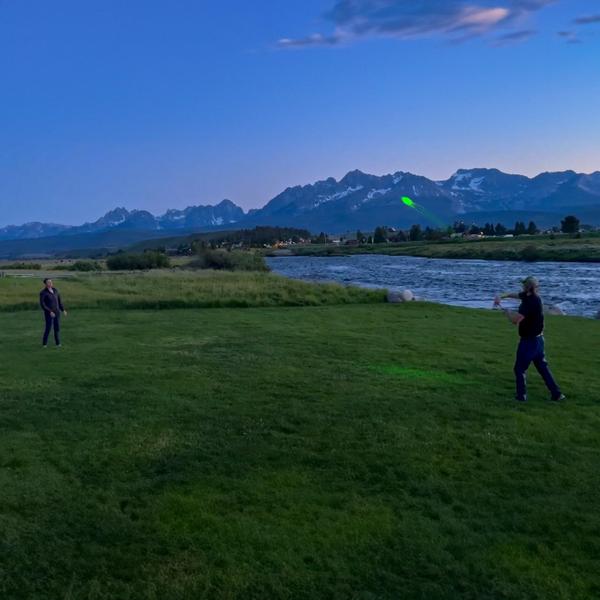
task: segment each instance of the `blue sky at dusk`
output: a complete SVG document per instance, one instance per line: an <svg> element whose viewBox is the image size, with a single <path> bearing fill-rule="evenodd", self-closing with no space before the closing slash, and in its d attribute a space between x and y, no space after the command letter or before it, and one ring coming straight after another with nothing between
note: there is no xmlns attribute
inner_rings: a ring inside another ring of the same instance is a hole
<svg viewBox="0 0 600 600"><path fill-rule="evenodd" d="M572 169L588 172L600 170L600 0L591 0L223 0L53 0L0 0L0 225L36 220L74 224L94 219L117 205L160 212L193 204L213 204L226 197L246 208L261 206L287 186L308 183L357 168L377 174L405 170L439 179L449 177L457 168L490 167L531 175L542 171Z"/></svg>

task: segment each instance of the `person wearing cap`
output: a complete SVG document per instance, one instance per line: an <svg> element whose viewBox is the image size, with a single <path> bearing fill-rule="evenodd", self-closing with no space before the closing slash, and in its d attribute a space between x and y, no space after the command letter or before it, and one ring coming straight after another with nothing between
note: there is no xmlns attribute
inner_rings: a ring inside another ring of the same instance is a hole
<svg viewBox="0 0 600 600"><path fill-rule="evenodd" d="M55 342L57 347L61 347L60 336L60 313L67 317L67 312L64 307L62 301L59 291L53 286L53 282L49 277L44 280L44 288L40 293L40 306L44 312L45 320L45 329L42 342L46 349L50 332L53 327Z"/></svg>
<svg viewBox="0 0 600 600"><path fill-rule="evenodd" d="M560 401L565 399L550 370L545 356L544 321L543 303L539 295L539 281L534 277L528 277L522 281L523 289L520 293L507 293L495 298L494 305L501 308L501 300L506 298L519 299L521 303L516 313L508 309L503 309L509 321L518 327L520 337L514 369L516 380L516 400L523 402L527 400L526 372L532 362L543 379L550 392L552 401Z"/></svg>

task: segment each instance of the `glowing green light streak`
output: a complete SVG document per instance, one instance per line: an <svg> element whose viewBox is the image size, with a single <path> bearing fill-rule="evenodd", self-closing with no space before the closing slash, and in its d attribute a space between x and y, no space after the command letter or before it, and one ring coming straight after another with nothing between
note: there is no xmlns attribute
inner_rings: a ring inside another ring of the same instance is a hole
<svg viewBox="0 0 600 600"><path fill-rule="evenodd" d="M424 217L428 220L436 224L438 227L443 228L447 225L445 222L434 214L429 211L419 204L413 201L411 198L405 196L401 198L404 205L415 210Z"/></svg>

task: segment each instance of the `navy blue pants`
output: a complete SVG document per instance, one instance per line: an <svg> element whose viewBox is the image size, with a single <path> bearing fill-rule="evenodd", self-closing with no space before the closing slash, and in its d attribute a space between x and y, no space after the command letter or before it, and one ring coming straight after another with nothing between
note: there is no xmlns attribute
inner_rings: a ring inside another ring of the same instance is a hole
<svg viewBox="0 0 600 600"><path fill-rule="evenodd" d="M58 313L55 313L56 317L51 317L48 312L44 312L45 318L45 329L43 337L43 346L47 345L49 335L53 327L54 330L54 337L56 345L60 345L60 317Z"/></svg>
<svg viewBox="0 0 600 600"><path fill-rule="evenodd" d="M535 338L522 338L519 343L514 370L516 378L516 396L518 400L525 400L527 396L526 373L528 368L532 362L543 379L550 392L553 399L560 398L561 392L550 370L545 357L544 342L543 335Z"/></svg>

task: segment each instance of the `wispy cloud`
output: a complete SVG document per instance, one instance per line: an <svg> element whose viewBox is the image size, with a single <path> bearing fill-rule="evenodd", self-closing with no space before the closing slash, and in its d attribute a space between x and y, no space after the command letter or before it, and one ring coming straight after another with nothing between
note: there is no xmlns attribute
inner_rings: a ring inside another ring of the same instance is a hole
<svg viewBox="0 0 600 600"><path fill-rule="evenodd" d="M510 32L502 35L498 37L493 41L493 45L498 46L502 46L512 44L516 44L527 40L536 35L537 31L533 30L517 30L519 31Z"/></svg>
<svg viewBox="0 0 600 600"><path fill-rule="evenodd" d="M565 40L566 43L571 44L577 44L582 43L578 36L576 32L572 31L560 31L556 34Z"/></svg>
<svg viewBox="0 0 600 600"><path fill-rule="evenodd" d="M521 27L529 15L553 3L558 0L336 0L333 8L325 14L325 19L333 25L333 33L326 35L318 33L296 39L286 38L279 40L278 45L284 47L331 46L370 37L387 37L408 38L432 36L439 36L455 40L492 35L503 30L507 31L494 41L498 45L525 40L535 32ZM519 29L510 31L520 25Z"/></svg>
<svg viewBox="0 0 600 600"><path fill-rule="evenodd" d="M306 37L298 39L283 38L278 41L278 45L281 47L299 47L321 45L319 46L336 45L341 41L338 35L332 34L334 35L327 36L317 33Z"/></svg>
<svg viewBox="0 0 600 600"><path fill-rule="evenodd" d="M575 19L574 22L576 25L582 25L595 24L600 23L600 14L595 14L597 15L593 15L585 16Z"/></svg>
<svg viewBox="0 0 600 600"><path fill-rule="evenodd" d="M579 34L582 31L580 27L597 24L600 24L600 14L594 14L576 18L571 22L575 26L575 30L558 31L558 35L566 41L566 43L573 44L581 44L583 41Z"/></svg>

